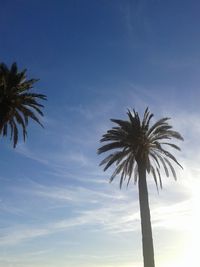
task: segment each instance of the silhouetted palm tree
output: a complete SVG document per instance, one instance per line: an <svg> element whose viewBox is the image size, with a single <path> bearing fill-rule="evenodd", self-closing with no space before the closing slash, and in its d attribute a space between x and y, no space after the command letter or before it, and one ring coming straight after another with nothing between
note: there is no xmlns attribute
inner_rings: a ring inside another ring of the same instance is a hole
<svg viewBox="0 0 200 267"><path fill-rule="evenodd" d="M26 77L26 70L18 72L17 64L13 63L10 69L3 63L0 66L0 135L6 136L10 133L10 137L13 142L13 146L15 147L18 141L18 129L19 125L22 129L24 141L27 135L27 126L30 118L42 126L42 125L37 115L43 116L41 109L44 105L37 103L38 99L46 100L46 95L33 93L29 91L37 80L33 79L27 80Z"/></svg>
<svg viewBox="0 0 200 267"><path fill-rule="evenodd" d="M114 163L116 167L110 179L110 183L114 179L116 175L121 174L120 181L120 188L127 177L127 186L134 173L133 177L135 184L138 181L141 223L142 237L143 251L144 267L154 267L154 254L152 233L150 215L146 177L146 173L151 173L154 179L157 188L158 190L159 184L162 189L162 183L160 171L161 165L168 177L170 169L174 178L176 179L176 173L171 163L173 162L177 164L182 168L174 156L163 147L168 146L180 150L178 146L168 141L169 140L174 139L184 140L178 132L174 131L168 123L169 118L163 118L159 120L150 127L150 121L153 116L147 108L144 113L142 121L137 113L134 109L132 114L128 109L128 121L123 120L111 119L111 121L118 125L109 130L106 132L100 142L109 142L98 149L99 154L112 150L115 150L103 160L99 165L105 165L104 171L108 169Z"/></svg>

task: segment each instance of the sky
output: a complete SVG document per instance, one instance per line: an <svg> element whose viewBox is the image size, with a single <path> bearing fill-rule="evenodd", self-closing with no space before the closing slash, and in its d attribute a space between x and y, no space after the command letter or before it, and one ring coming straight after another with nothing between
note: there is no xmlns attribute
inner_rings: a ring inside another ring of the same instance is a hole
<svg viewBox="0 0 200 267"><path fill-rule="evenodd" d="M0 267L132 267L143 267L138 196L138 188L133 182L119 190L119 180L109 183L110 170L104 173L99 164L103 157L96 155L101 137L112 125L110 118L126 118L127 108L135 108L141 115L147 106L155 114L153 122L164 116L172 117L171 123L183 136L185 141L180 144L182 151L175 154L185 169L176 168L178 180L174 181L172 177L166 178L163 174L163 190L157 193L152 177L148 177L148 184L155 253L156 267L173 267L200 266L198 254L200 231L199 191L200 185L199 151L200 115L199 103L200 95L200 21L199 17L200 7L199 1L157 0L69 0L65 1L1 0L0 13L0 51L1 61L9 65L16 61L20 70L27 68L27 78L40 78L33 90L47 95L48 100L45 104L43 121L44 129L30 121L28 129L28 137L25 144L20 136L18 146L14 150L9 138L0 138Z"/></svg>

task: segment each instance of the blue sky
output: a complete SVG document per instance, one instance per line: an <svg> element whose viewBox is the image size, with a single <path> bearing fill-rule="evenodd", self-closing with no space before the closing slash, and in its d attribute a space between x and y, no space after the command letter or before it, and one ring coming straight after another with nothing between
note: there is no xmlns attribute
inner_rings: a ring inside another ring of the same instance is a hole
<svg viewBox="0 0 200 267"><path fill-rule="evenodd" d="M157 119L163 116L172 116L171 123L181 132L185 139L181 152L176 155L184 167L184 171L177 169L178 181L163 177L164 189L158 194L150 176L148 180L157 267L174 267L199 266L197 246L200 235L199 229L200 215L198 211L200 178L200 170L198 164L200 160L199 148L200 121L199 117L200 79L200 36L199 1L174 1L150 0L120 1L116 0L104 1L79 0L63 1L38 1L1 1L0 18L0 40L1 61L10 65L13 61L17 62L20 69L27 68L28 77L40 78L34 90L48 95L48 100L45 104L44 129L30 122L28 138L25 144L21 139L14 151L8 139L1 138L0 183L0 267L80 267L119 267L142 266L141 237L137 187L131 182L128 191L124 187L120 192L117 179L112 185L108 183L110 172L104 173L98 165L102 157L96 155L100 137L111 125L109 118L125 118L126 108L135 108L141 113L148 105Z"/></svg>

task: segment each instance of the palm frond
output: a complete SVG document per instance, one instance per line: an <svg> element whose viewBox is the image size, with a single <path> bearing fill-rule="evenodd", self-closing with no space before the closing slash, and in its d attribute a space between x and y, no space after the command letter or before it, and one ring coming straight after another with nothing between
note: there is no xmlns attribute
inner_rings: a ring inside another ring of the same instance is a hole
<svg viewBox="0 0 200 267"><path fill-rule="evenodd" d="M182 167L176 159L174 155L161 146L168 146L180 151L180 147L166 140L173 140L171 139L183 140L183 137L178 132L173 130L172 126L167 121L171 118L166 117L159 120L150 126L151 119L154 116L147 107L141 120L138 113L133 109L132 113L128 108L127 114L128 120L111 119L111 121L117 125L108 130L102 137L100 142L105 144L98 149L98 154L115 150L115 152L108 155L105 159L101 161L100 165L104 165L104 171L106 170L115 164L115 168L111 177L110 182L118 175L120 175L120 180L119 184L121 189L123 182L127 179L127 186L129 185L132 175L135 184L137 181L139 176L138 169L138 163L142 163L145 169L145 172L152 174L156 185L157 190L163 187L160 172L162 167L167 177L169 177L169 172L168 168L170 169L175 179L176 179L176 174L171 162L171 161L177 164L182 168Z"/></svg>
<svg viewBox="0 0 200 267"><path fill-rule="evenodd" d="M159 144L163 145L167 145L172 147L176 149L177 150L181 151L181 150L177 145L170 143L166 142L162 142Z"/></svg>
<svg viewBox="0 0 200 267"><path fill-rule="evenodd" d="M160 185L161 190L162 188L162 181L159 169L157 168L156 168L159 179Z"/></svg>
<svg viewBox="0 0 200 267"><path fill-rule="evenodd" d="M175 180L177 180L176 173L170 161L165 157L164 159L167 163L170 168L172 173Z"/></svg>
<svg viewBox="0 0 200 267"><path fill-rule="evenodd" d="M171 153L161 148L160 147L160 151L165 155L171 159L178 165L183 169L183 167L181 165Z"/></svg>
<svg viewBox="0 0 200 267"><path fill-rule="evenodd" d="M156 185L157 192L159 192L158 183L156 173L154 167L151 165L150 167L152 175L153 175L154 181Z"/></svg>
<svg viewBox="0 0 200 267"><path fill-rule="evenodd" d="M120 142L112 142L114 143L110 143L103 146L98 149L98 154L100 154L113 149L122 148L124 147L124 143Z"/></svg>
<svg viewBox="0 0 200 267"><path fill-rule="evenodd" d="M163 158L159 153L160 152L156 153L158 152L156 151L153 152L155 153L157 157L160 161L161 162L165 172L166 176L169 177L169 172L165 162Z"/></svg>
<svg viewBox="0 0 200 267"><path fill-rule="evenodd" d="M7 136L10 132L10 139L13 140L13 145L15 148L18 141L19 133L18 126L20 126L24 141L27 135L27 128L30 117L34 121L39 124L43 127L38 116L43 116L43 113L41 109L43 105L37 101L40 100L46 100L46 95L34 93L29 91L39 79L26 79L26 69L20 72L18 71L17 64L13 63L9 69L6 64L2 63L0 65L0 130L0 135Z"/></svg>
<svg viewBox="0 0 200 267"><path fill-rule="evenodd" d="M156 129L158 127L166 125L167 127L167 124L165 122L171 118L166 117L164 118L163 118L159 120L154 124L152 126L148 131L147 134L149 137L151 133L152 134Z"/></svg>

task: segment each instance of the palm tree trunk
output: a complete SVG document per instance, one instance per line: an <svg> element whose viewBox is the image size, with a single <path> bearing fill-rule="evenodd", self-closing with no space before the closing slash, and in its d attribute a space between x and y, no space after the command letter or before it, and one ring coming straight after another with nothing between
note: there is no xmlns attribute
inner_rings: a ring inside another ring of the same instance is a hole
<svg viewBox="0 0 200 267"><path fill-rule="evenodd" d="M155 267L154 258L154 253L153 242L151 224L150 213L148 197L148 192L146 178L146 170L143 163L141 161L138 165L139 179L138 183L139 189L139 199L140 209L141 223L142 237L143 255L144 263L144 267Z"/></svg>

